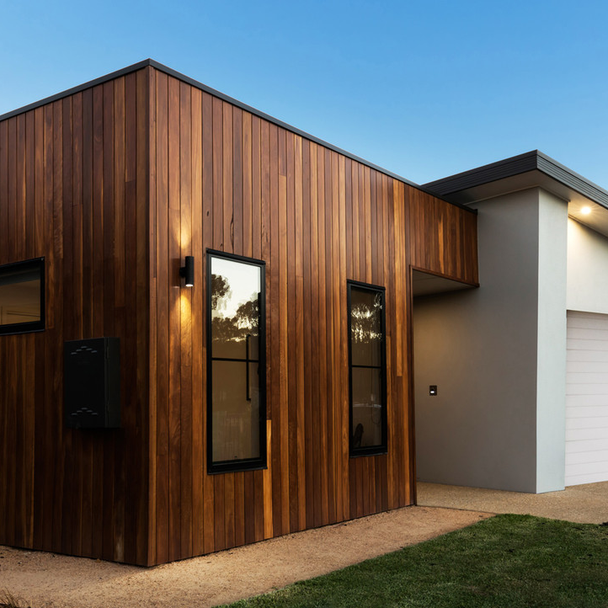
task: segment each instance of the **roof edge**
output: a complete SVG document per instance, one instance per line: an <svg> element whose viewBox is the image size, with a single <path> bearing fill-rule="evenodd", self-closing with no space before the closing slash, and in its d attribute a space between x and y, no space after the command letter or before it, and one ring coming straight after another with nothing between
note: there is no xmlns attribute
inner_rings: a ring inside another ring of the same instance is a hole
<svg viewBox="0 0 608 608"><path fill-rule="evenodd" d="M145 60L92 80L27 105L0 115L0 121L2 121L51 103L93 87L139 70L154 64L155 62L149 58Z"/></svg>
<svg viewBox="0 0 608 608"><path fill-rule="evenodd" d="M101 84L147 67L152 67L168 75L178 79L200 90L208 93L308 140L347 157L370 168L395 179L432 196L442 198L440 195L424 186L415 183L397 174L392 172L325 141L226 95L196 80L149 58L139 62L38 101L0 115L0 121L5 120ZM451 204L476 215L477 211L459 203L442 199Z"/></svg>
<svg viewBox="0 0 608 608"><path fill-rule="evenodd" d="M608 209L608 191L545 154L537 149L525 153L424 184L422 186L438 196L447 197L463 191L511 177L536 170L557 181L568 188L588 198L592 201Z"/></svg>
<svg viewBox="0 0 608 608"><path fill-rule="evenodd" d="M608 208L608 191L545 154L538 150L538 169L547 175L559 181L565 185L571 188L580 194L601 205Z"/></svg>
<svg viewBox="0 0 608 608"><path fill-rule="evenodd" d="M478 167L424 184L424 186L432 191L449 194L502 179L538 168L537 158L539 152L535 150Z"/></svg>

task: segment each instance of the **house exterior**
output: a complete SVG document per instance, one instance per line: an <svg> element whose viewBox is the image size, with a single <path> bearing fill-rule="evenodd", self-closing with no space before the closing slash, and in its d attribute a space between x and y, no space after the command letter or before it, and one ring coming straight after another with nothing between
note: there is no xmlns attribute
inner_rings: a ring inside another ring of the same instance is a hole
<svg viewBox="0 0 608 608"><path fill-rule="evenodd" d="M449 200L470 206L478 211L480 289L415 299L414 315L417 457L418 478L425 481L528 492L547 492L578 484L608 480L608 220L608 193L540 152L534 151L430 183L424 187ZM428 385L437 385L437 396L428 396Z"/></svg>
<svg viewBox="0 0 608 608"><path fill-rule="evenodd" d="M153 61L146 61L0 117L0 396L0 544L145 565L161 564L415 503L413 395L412 286L420 277L477 287L477 214L208 88Z"/></svg>

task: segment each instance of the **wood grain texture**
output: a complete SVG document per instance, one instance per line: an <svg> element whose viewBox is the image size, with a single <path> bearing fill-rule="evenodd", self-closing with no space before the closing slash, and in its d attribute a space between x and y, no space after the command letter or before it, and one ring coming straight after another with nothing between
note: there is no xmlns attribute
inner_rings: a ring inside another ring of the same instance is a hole
<svg viewBox="0 0 608 608"><path fill-rule="evenodd" d="M0 337L0 510L0 544L145 564L148 551L147 509L148 499L147 469L148 295L147 259L148 255L147 192L141 191L137 215L136 174L128 172L143 160L143 185L147 181L148 141L147 114L137 116L147 102L147 90L136 87L137 74L130 74L0 122L0 264L45 256L46 288L46 330L40 333ZM107 335L121 338L123 427L118 431L82 431L63 428L63 341ZM137 328L147 328L143 335L138 335Z"/></svg>
<svg viewBox="0 0 608 608"><path fill-rule="evenodd" d="M198 350L198 371L193 365L188 392L180 395L181 418L195 423L186 443L170 445L168 449L200 455L184 469L171 471L163 464L176 456L157 453L155 474L159 489L181 484L179 475L202 477L180 494L179 504L168 503L169 513L156 521L157 535L175 518L181 520L180 555L199 554L414 503L412 409L410 390L409 265L413 265L472 283L477 281L475 216L210 95L181 82L178 96L155 106L157 128L180 118L180 167L173 167L165 154L151 146L151 172L169 176L181 185L180 211L174 218L169 211L172 205L165 191L153 201L151 233L164 229L177 235L173 222L181 223L181 257L193 252L202 268L208 247L266 261L268 396L268 470L206 475L206 381L201 354L204 350L205 314L202 297L205 287L203 269L191 294L181 288L181 298L192 299L192 306L169 306L156 331L163 336L186 331L199 342L196 350L189 339L174 356L190 360ZM349 459L346 279L384 285L387 295L387 364L389 451L384 455ZM151 261L151 274L160 277L157 299L168 286L180 294L178 278L170 272L181 260L165 249ZM172 372L183 376L183 367L150 377L157 395L168 395ZM172 77L153 71L155 95L171 86ZM157 437L169 434L168 419L157 415ZM166 561L167 553L158 550L149 557L154 564ZM190 157L191 150L195 141L201 150ZM203 530L203 544L195 530ZM201 102L192 103L195 93Z"/></svg>
<svg viewBox="0 0 608 608"><path fill-rule="evenodd" d="M415 500L411 340L410 269L414 267L473 284L477 282L476 216L151 67L147 67L0 122L0 264L45 255L47 330L38 334L0 337L0 543L147 565L163 563L411 504ZM205 255L208 248L265 260L267 309L267 470L207 475ZM347 279L386 287L388 453L376 456L349 458L349 407ZM106 335L121 337L123 425L118 431L86 432L64 429L62 347L64 340ZM184 289L178 273L186 254L195 256L195 288Z"/></svg>

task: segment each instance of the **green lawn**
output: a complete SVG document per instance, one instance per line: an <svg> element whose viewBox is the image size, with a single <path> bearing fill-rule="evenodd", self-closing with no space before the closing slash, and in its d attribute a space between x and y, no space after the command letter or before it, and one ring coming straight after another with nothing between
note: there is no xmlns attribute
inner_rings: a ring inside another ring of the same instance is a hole
<svg viewBox="0 0 608 608"><path fill-rule="evenodd" d="M282 590L233 604L232 608L259 607L433 607L493 608L508 607L595 608L608 606L608 526L578 524L520 515L499 515L462 530L317 578L295 584Z"/></svg>

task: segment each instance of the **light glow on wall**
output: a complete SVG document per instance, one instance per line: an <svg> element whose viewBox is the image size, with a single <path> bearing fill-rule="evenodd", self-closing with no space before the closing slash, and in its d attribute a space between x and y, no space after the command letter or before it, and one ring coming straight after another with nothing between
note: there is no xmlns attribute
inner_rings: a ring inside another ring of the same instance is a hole
<svg viewBox="0 0 608 608"><path fill-rule="evenodd" d="M581 208L581 213L584 215L589 215L591 212L591 207L586 205Z"/></svg>

